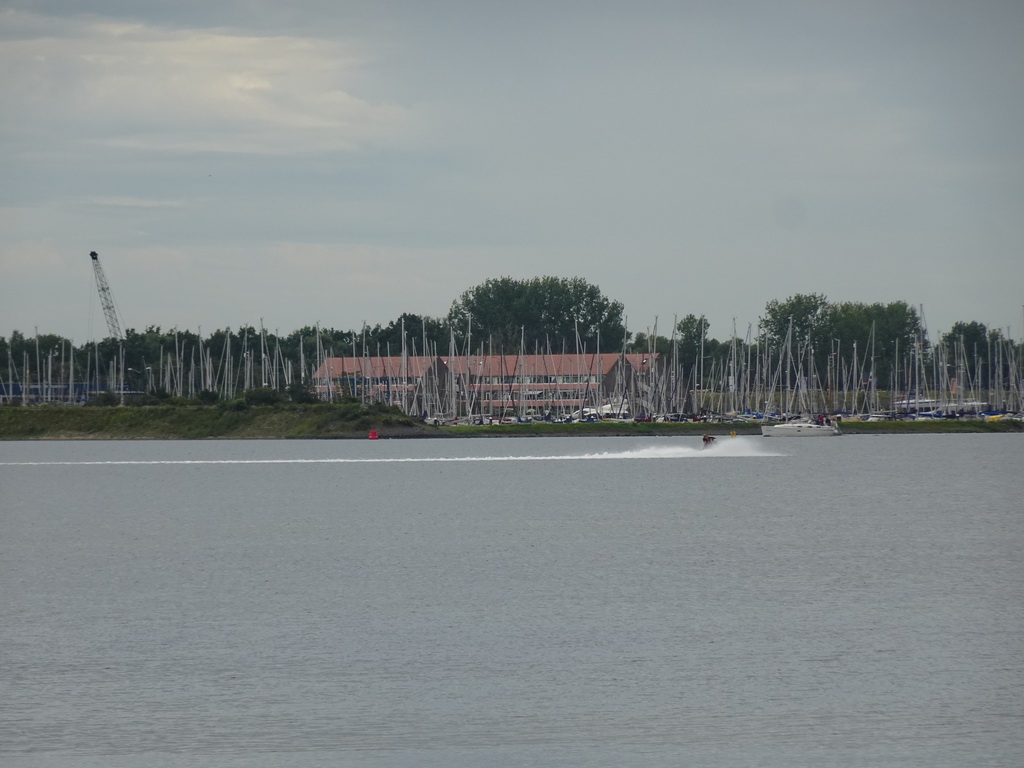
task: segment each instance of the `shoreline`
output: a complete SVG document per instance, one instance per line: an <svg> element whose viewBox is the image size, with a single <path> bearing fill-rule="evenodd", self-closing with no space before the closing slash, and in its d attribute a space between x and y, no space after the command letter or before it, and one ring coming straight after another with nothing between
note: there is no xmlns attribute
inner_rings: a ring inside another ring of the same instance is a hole
<svg viewBox="0 0 1024 768"><path fill-rule="evenodd" d="M152 440L367 439L372 431L381 439L482 439L502 437L635 437L723 435L760 435L760 424L748 422L626 422L497 424L485 426L434 426L389 409L354 409L346 406L312 405L281 407L260 406L238 411L215 407L140 407L86 408L71 406L13 407L0 408L0 441L77 440ZM961 434L1024 433L1024 422L1014 419L994 421L974 420L949 420L866 422L845 420L840 424L843 435L888 434Z"/></svg>

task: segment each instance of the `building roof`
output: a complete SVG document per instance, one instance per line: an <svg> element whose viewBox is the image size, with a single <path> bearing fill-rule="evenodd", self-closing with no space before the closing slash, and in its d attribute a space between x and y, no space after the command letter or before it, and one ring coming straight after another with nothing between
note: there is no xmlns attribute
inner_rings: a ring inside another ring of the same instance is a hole
<svg viewBox="0 0 1024 768"><path fill-rule="evenodd" d="M440 356L443 363L458 375L469 373L474 376L505 377L518 375L535 376L553 376L608 375L621 360L637 371L649 371L650 361L647 355L625 355L608 353L604 354L555 354L543 355L463 356L451 358Z"/></svg>
<svg viewBox="0 0 1024 768"><path fill-rule="evenodd" d="M361 378L387 378L422 377L438 358L429 356L353 357L328 357L313 375L315 379L356 377Z"/></svg>
<svg viewBox="0 0 1024 768"><path fill-rule="evenodd" d="M518 376L607 376L620 361L638 373L647 373L659 355L602 353L595 354L497 355L445 356L339 357L327 358L314 375L320 380L328 376L332 378L358 377L363 378L389 378L420 377L437 363L441 367L459 376L502 378Z"/></svg>

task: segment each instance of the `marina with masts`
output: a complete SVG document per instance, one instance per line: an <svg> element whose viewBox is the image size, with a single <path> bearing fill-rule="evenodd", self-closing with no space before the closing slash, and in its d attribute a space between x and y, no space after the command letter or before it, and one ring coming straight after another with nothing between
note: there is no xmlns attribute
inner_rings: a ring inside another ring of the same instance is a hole
<svg viewBox="0 0 1024 768"><path fill-rule="evenodd" d="M867 350L835 340L821 371L810 343L788 338L776 349L749 333L745 341L735 339L713 359L684 360L675 346L668 353L624 347L617 352L590 351L584 344L520 348L510 355L487 342L452 336L445 351L429 340L403 337L400 349L371 350L353 336L342 355L314 329L296 345L259 327L217 332L204 339L201 334L175 331L161 336L163 342L149 358L132 349L136 334L77 347L64 338L51 346L49 336L23 340L18 360L9 348L5 375L0 374L0 401L26 404L83 404L111 394L119 404L159 403L162 397L226 403L258 389L285 394L300 389L323 403L346 400L394 405L406 413L436 423L484 423L535 420L778 420L823 413L863 419L904 418L979 418L1018 413L1024 408L1024 378L1019 346L1008 340L978 350L954 341L930 346L925 339L895 354L896 364L884 372L877 368L878 339L870 339Z"/></svg>
<svg viewBox="0 0 1024 768"><path fill-rule="evenodd" d="M586 338L573 318L566 338L527 339L525 327L516 327L517 340L482 332L470 312L446 325L447 344L427 332L427 323L416 315L422 333L407 331L404 314L397 324L357 334L322 329L319 323L284 336L260 324L216 331L204 337L201 331L125 330L97 252L89 253L108 336L77 347L69 339L37 332L31 340L16 332L6 341L6 376L0 375L0 403L30 405L65 404L143 405L200 403L351 402L393 405L406 414L437 424L484 424L532 421L785 421L824 415L865 420L984 418L1011 417L1024 411L1024 363L1021 345L999 331L975 333L970 344L962 334L944 333L932 344L921 311L906 309L914 324L886 340L873 321L854 339L822 339L806 324L798 331L791 314L786 327L777 321L772 333L750 326L741 340L734 319L731 339L724 344L707 339L707 321L692 316L673 324L670 338L658 337L656 317L652 333L631 335L621 324L622 338L610 344L599 333ZM699 340L679 337L684 327L699 329ZM824 297L802 296L813 304L824 306ZM557 289L560 281L546 277L540 283Z"/></svg>

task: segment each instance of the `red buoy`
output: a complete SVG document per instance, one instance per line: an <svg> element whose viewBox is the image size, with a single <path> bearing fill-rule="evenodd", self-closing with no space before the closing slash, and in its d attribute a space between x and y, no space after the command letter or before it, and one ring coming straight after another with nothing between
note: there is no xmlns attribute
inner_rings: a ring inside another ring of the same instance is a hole
<svg viewBox="0 0 1024 768"><path fill-rule="evenodd" d="M376 430L371 430L369 433L368 439L372 440L376 440L380 438L379 437L378 434Z"/></svg>

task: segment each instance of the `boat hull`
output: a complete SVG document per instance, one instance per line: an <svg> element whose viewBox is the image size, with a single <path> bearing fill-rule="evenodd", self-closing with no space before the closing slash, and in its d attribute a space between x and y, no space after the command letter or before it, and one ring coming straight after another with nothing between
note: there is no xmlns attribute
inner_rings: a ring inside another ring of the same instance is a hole
<svg viewBox="0 0 1024 768"><path fill-rule="evenodd" d="M839 436L841 432L837 424L822 424L803 422L792 422L783 424L769 425L761 425L762 436L809 437Z"/></svg>

